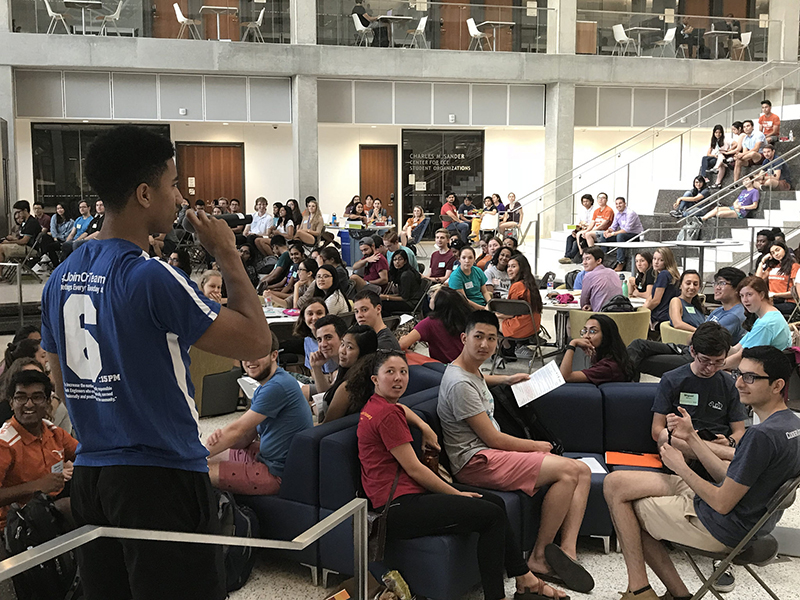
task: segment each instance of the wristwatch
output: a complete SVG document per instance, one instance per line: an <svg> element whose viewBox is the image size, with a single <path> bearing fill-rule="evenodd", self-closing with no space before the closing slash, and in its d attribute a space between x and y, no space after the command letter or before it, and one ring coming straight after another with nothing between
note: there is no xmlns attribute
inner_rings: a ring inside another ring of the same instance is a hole
<svg viewBox="0 0 800 600"><path fill-rule="evenodd" d="M736 448L737 444L735 439L731 436L728 436L728 442L730 447L732 448Z"/></svg>

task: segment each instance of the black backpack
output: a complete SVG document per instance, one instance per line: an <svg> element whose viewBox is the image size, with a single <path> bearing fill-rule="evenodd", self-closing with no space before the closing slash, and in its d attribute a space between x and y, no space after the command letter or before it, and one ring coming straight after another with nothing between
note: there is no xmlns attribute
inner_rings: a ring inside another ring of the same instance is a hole
<svg viewBox="0 0 800 600"><path fill-rule="evenodd" d="M556 276L554 272L548 270L540 280L539 285L540 289L547 289L547 284L551 282L555 283Z"/></svg>
<svg viewBox="0 0 800 600"><path fill-rule="evenodd" d="M489 391L493 397L495 405L494 417L502 432L519 438L550 442L552 446L551 454L562 455L564 451L563 444L559 438L553 434L541 420L535 410L535 402L530 403L520 408L509 385L502 384L491 387Z"/></svg>
<svg viewBox="0 0 800 600"><path fill-rule="evenodd" d="M610 313L633 312L636 311L628 298L620 294L613 297L600 309L600 313Z"/></svg>
<svg viewBox="0 0 800 600"><path fill-rule="evenodd" d="M218 502L218 513L221 526L221 535L251 538L259 537L259 524L256 514L250 507L237 504L232 494L228 492L215 490ZM230 592L240 589L247 581L253 568L256 556L256 548L240 546L223 546L223 551L226 579L226 590Z"/></svg>
<svg viewBox="0 0 800 600"><path fill-rule="evenodd" d="M569 272L565 275L565 284L568 290L574 290L574 283L578 275L582 271L578 270L574 270Z"/></svg>
<svg viewBox="0 0 800 600"><path fill-rule="evenodd" d="M51 496L38 492L24 507L15 502L9 508L5 530L5 540L6 548L10 556L14 556L59 536L67 532L64 516L58 511ZM77 564L72 552L70 551L28 570L12 579L18 600L76 600L82 596L77 570Z"/></svg>

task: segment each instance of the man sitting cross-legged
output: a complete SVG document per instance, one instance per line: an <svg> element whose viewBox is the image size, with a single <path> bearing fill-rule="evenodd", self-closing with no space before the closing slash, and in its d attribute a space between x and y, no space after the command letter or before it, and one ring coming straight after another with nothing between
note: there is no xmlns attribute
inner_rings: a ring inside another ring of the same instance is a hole
<svg viewBox="0 0 800 600"><path fill-rule="evenodd" d="M712 552L722 552L735 547L764 514L769 501L784 482L800 474L800 419L786 407L785 392L793 368L782 352L768 345L744 349L739 370L734 372L742 403L752 407L761 422L746 431L730 463L720 459L698 435L686 410L678 408L680 415L667 415L667 426L673 438L686 444L718 484L704 480L687 465L683 453L671 444L662 445L660 452L663 463L676 474L635 471L614 471L604 479L604 492L625 560L628 576L628 587L621 600L658 600L658 596L649 584L645 564L649 565L674 600L690 599L691 594L682 580L660 540L669 541ZM775 526L781 514L777 512L760 530L761 535L769 533Z"/></svg>
<svg viewBox="0 0 800 600"><path fill-rule="evenodd" d="M246 373L260 384L254 393L250 409L235 421L222 429L218 429L208 436L206 443L209 453L209 475L212 485L218 488L240 494L253 495L273 495L278 493L291 439L298 433L313 426L312 415L298 382L277 364L279 342L273 331L271 351L269 355L254 361L242 361L242 366Z"/></svg>
<svg viewBox="0 0 800 600"><path fill-rule="evenodd" d="M527 379L526 373L507 376L483 376L479 368L497 349L499 323L495 314L488 311L475 311L469 317L461 337L464 347L459 357L447 367L440 385L437 411L441 421L444 445L456 480L468 485L505 491L520 490L533 497L541 486L550 486L543 500L538 536L527 565L534 574L552 579L555 574L568 588L586 593L594 587L593 577L576 561L578 532L583 519L591 483L591 471L583 462L550 454L551 443L518 438L502 433L494 417L494 401L487 385L512 384ZM560 530L561 534L560 547L552 542Z"/></svg>

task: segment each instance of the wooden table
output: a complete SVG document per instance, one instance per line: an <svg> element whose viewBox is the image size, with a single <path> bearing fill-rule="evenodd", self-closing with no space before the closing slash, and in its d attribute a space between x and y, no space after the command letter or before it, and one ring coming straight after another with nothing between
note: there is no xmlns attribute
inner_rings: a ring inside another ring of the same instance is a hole
<svg viewBox="0 0 800 600"><path fill-rule="evenodd" d="M87 35L85 17L85 13L87 9L90 11L90 19L92 9L97 10L104 8L101 0L64 0L64 6L68 8L78 8L81 10L82 20L82 35Z"/></svg>
<svg viewBox="0 0 800 600"><path fill-rule="evenodd" d="M478 28L485 26L491 27L493 30L493 51L496 51L497 30L503 28L507 27L510 29L512 29L516 23L507 21L485 21L477 25Z"/></svg>
<svg viewBox="0 0 800 600"><path fill-rule="evenodd" d="M639 26L635 26L628 29L626 33L629 34L633 33L637 35L638 43L637 56L641 56L642 50L642 43L641 39L643 33L654 33L663 31L659 28Z"/></svg>
<svg viewBox="0 0 800 600"><path fill-rule="evenodd" d="M207 13L212 13L216 14L217 34L217 39L220 40L220 14L231 14L235 16L238 12L238 7L230 6L204 6L199 9L200 14Z"/></svg>

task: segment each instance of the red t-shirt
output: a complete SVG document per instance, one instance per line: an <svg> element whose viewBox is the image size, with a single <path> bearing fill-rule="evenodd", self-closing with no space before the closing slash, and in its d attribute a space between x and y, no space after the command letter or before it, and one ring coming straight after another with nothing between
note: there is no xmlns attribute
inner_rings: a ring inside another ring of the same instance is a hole
<svg viewBox="0 0 800 600"><path fill-rule="evenodd" d="M454 253L449 249L444 254L437 250L432 252L430 259L431 277L443 277L448 270L452 270L456 259Z"/></svg>
<svg viewBox="0 0 800 600"><path fill-rule="evenodd" d="M429 349L429 355L433 358L443 363L450 363L456 359L461 353L463 349L463 344L459 336L451 336L447 331L441 321L430 317L426 317L413 328L421 335L421 340L428 343Z"/></svg>
<svg viewBox="0 0 800 600"><path fill-rule="evenodd" d="M612 382L623 382L627 381L625 374L620 367L617 362L610 358L604 358L589 368L582 371L589 381L591 383L595 385Z"/></svg>
<svg viewBox="0 0 800 600"><path fill-rule="evenodd" d="M361 464L361 478L364 491L375 509L382 507L386 504L399 464L389 450L413 441L403 409L374 393L362 410L357 430L359 459ZM401 468L394 498L405 495L424 493L425 489L417 483Z"/></svg>
<svg viewBox="0 0 800 600"><path fill-rule="evenodd" d="M780 118L776 114L772 113L768 116L763 114L759 117L758 121L761 126L762 133L766 136L774 135L774 132L779 129L780 125Z"/></svg>
<svg viewBox="0 0 800 600"><path fill-rule="evenodd" d="M442 223L445 228L453 219L446 213L451 212L456 213L456 209L454 205L446 201L442 206L440 211L440 215Z"/></svg>
<svg viewBox="0 0 800 600"><path fill-rule="evenodd" d="M380 271L384 270L388 271L389 268L387 259L379 252L379 259L376 261L371 263L367 263L364 269L364 280L368 282L378 279Z"/></svg>

